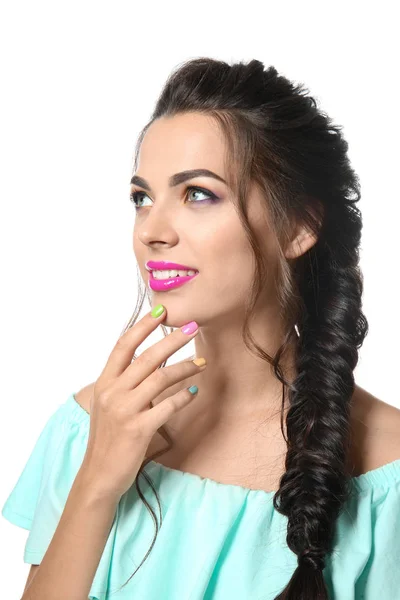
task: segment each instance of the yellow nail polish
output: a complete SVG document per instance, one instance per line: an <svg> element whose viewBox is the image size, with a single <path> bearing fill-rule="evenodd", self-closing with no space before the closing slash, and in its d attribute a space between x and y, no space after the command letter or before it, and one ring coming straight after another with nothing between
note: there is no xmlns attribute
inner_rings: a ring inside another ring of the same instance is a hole
<svg viewBox="0 0 400 600"><path fill-rule="evenodd" d="M206 359L202 357L203 358L197 358L192 361L193 363L199 367L201 367L207 364L207 363Z"/></svg>

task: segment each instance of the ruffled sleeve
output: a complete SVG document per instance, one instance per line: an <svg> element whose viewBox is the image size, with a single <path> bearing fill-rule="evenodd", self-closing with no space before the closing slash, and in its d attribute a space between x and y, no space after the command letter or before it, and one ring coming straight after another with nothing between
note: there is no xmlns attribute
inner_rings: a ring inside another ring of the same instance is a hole
<svg viewBox="0 0 400 600"><path fill-rule="evenodd" d="M337 522L336 542L330 563L330 569L336 597L351 600L400 599L400 458L352 479L353 487L353 494Z"/></svg>
<svg viewBox="0 0 400 600"><path fill-rule="evenodd" d="M62 404L50 417L41 432L16 484L7 499L2 510L2 516L12 523L24 529L31 530L39 500L43 495L43 490L46 486L51 470L63 443L68 425L66 421L67 414Z"/></svg>
<svg viewBox="0 0 400 600"><path fill-rule="evenodd" d="M47 550L58 524L75 478L83 460L87 445L90 417L76 401L73 394L49 417L41 432L15 485L2 508L1 515L12 523L29 531L23 555L24 562L30 564L40 564ZM115 533L115 519L107 541L102 558L90 591L90 600L104 600L107 586L107 577L112 554L113 537Z"/></svg>

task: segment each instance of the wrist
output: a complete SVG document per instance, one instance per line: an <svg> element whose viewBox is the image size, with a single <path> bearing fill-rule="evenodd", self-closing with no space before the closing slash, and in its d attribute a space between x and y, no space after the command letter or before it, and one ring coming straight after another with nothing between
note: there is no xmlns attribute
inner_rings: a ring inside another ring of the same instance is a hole
<svg viewBox="0 0 400 600"><path fill-rule="evenodd" d="M122 496L114 490L110 488L108 484L99 480L98 475L84 464L82 464L77 474L73 484L73 487L79 495L83 495L88 502L92 504L100 503L103 504L105 503L117 506Z"/></svg>

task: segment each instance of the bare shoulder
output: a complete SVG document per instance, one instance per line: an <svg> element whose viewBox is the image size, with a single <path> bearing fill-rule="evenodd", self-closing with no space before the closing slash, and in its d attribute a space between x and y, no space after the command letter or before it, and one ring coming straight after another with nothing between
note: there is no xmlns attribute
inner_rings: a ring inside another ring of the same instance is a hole
<svg viewBox="0 0 400 600"><path fill-rule="evenodd" d="M355 476L364 473L400 459L400 409L378 398L359 386L356 386L352 401L352 429L354 450Z"/></svg>

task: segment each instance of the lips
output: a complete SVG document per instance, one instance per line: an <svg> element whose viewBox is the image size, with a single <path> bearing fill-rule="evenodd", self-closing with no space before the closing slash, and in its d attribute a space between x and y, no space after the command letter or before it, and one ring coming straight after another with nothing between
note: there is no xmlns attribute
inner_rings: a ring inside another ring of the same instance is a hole
<svg viewBox="0 0 400 600"><path fill-rule="evenodd" d="M149 276L149 280L148 284L150 289L156 292L162 292L166 291L180 287L189 282L197 277L198 273L197 271L194 275L186 276L181 276L173 277L166 279L155 279L150 271Z"/></svg>
<svg viewBox="0 0 400 600"><path fill-rule="evenodd" d="M168 261L148 261L145 265L146 271L161 270L183 270L187 271L192 270L197 272L197 269L193 267L172 262Z"/></svg>

